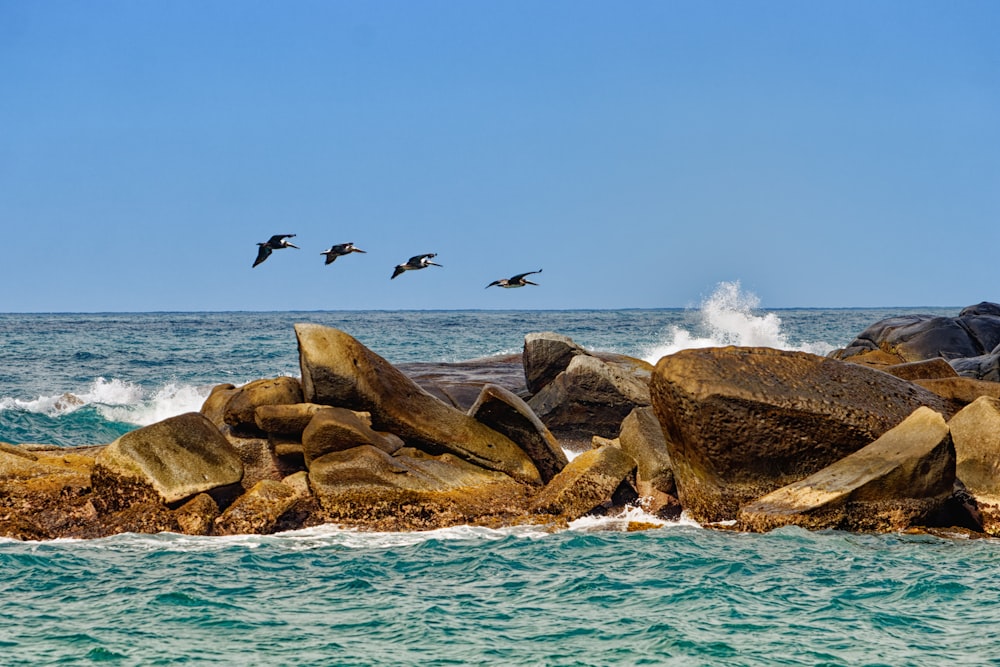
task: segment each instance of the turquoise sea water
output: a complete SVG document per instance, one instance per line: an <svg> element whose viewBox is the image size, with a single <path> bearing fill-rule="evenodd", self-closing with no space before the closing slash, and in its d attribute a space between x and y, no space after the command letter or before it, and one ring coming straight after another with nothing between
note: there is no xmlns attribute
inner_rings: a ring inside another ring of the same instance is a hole
<svg viewBox="0 0 1000 667"><path fill-rule="evenodd" d="M201 538L173 535L122 535L95 541L0 542L0 665L92 664L295 665L1000 665L1000 544L995 540L783 530L761 536L705 529L685 520L642 532L624 532L627 519L651 519L632 509L627 517L586 518L559 532L524 527L499 531L465 527L418 534L350 532L332 526L265 537ZM552 329L590 347L654 359L681 347L712 344L758 344L826 353L882 317L911 311L955 315L960 308L756 311L751 296L722 288L698 310L77 314L0 315L0 441L71 445L107 442L123 432L200 406L212 384L299 373L292 323L314 321L342 328L391 361L452 361L520 351L525 333Z"/></svg>

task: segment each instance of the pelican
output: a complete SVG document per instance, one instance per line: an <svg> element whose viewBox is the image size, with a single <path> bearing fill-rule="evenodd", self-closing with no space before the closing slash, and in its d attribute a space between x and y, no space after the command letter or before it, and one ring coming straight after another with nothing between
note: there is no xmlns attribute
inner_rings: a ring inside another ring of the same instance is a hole
<svg viewBox="0 0 1000 667"><path fill-rule="evenodd" d="M425 268L428 266L443 266L430 261L430 258L436 257L436 253L429 253L425 254L419 255L410 258L407 262L396 266L391 277L393 279L408 270L417 270Z"/></svg>
<svg viewBox="0 0 1000 667"><path fill-rule="evenodd" d="M487 289L492 286L496 286L504 288L513 288L522 287L526 285L538 285L538 284L525 279L525 276L537 273L542 273L541 269L537 270L516 275L510 278L497 280L492 282L486 287Z"/></svg>
<svg viewBox="0 0 1000 667"><path fill-rule="evenodd" d="M333 245L328 249L322 252L321 254L326 256L325 264L327 265L333 263L338 257L357 252L358 253L365 253L367 252L354 246L353 242L348 242L346 243Z"/></svg>
<svg viewBox="0 0 1000 667"><path fill-rule="evenodd" d="M267 259L271 254L273 250L290 247L298 249L299 248L286 240L287 238L295 237L295 234L281 234L272 236L267 242L257 243L259 247L258 254L253 266L255 267Z"/></svg>

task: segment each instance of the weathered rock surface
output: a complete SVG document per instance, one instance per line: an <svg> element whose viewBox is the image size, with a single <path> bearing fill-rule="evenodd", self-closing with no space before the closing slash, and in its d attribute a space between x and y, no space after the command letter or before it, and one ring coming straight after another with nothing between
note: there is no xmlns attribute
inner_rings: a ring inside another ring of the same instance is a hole
<svg viewBox="0 0 1000 667"><path fill-rule="evenodd" d="M476 401L469 411L469 415L487 426L509 438L528 454L538 470L544 483L548 483L569 462L560 444L525 401L508 390L494 384L488 384L483 387Z"/></svg>
<svg viewBox="0 0 1000 667"><path fill-rule="evenodd" d="M446 451L485 468L502 472L520 481L536 484L541 482L540 475L529 457L513 442L464 413L431 396L396 368L344 332L314 324L295 324L299 347L303 389L306 401L370 412L374 429L394 433L408 443L433 451Z"/></svg>
<svg viewBox="0 0 1000 667"><path fill-rule="evenodd" d="M901 530L921 522L944 505L952 493L955 479L955 452L945 419L938 413L923 406L871 444L804 479L777 490L741 508L737 518L740 529L762 532L786 525L796 525L812 529L837 529L883 532Z"/></svg>
<svg viewBox="0 0 1000 667"><path fill-rule="evenodd" d="M274 532L279 520L284 513L291 509L301 496L296 489L279 481L271 480L262 480L234 502L215 521L215 533L222 535L249 534L269 534Z"/></svg>
<svg viewBox="0 0 1000 667"><path fill-rule="evenodd" d="M643 501L644 508L651 514L673 516L680 513L680 504L676 497L677 492L667 446L661 426L655 415L652 407L636 408L623 420L618 438L622 451L636 461L636 490Z"/></svg>
<svg viewBox="0 0 1000 667"><path fill-rule="evenodd" d="M522 357L523 369L528 391L533 394L538 392L546 385L553 381L557 375L566 369L574 356L588 354L585 349L566 336L552 332L538 332L525 335Z"/></svg>
<svg viewBox="0 0 1000 667"><path fill-rule="evenodd" d="M981 397L956 414L949 423L956 454L956 474L976 502L983 530L992 535L1000 535L1000 400L993 397Z"/></svg>
<svg viewBox="0 0 1000 667"><path fill-rule="evenodd" d="M302 435L302 445L306 466L316 459L328 453L350 449L362 445L371 445L391 455L404 446L404 441L390 433L380 433L371 429L370 423L351 410L328 407L316 413Z"/></svg>
<svg viewBox="0 0 1000 667"><path fill-rule="evenodd" d="M239 483L243 475L243 467L234 448L211 422L201 413L186 413L125 434L103 449L96 459L92 475L92 485L104 508L110 510L123 509L140 502L172 504L203 492Z"/></svg>
<svg viewBox="0 0 1000 667"><path fill-rule="evenodd" d="M296 403L294 404L262 405L257 407L254 412L254 419L257 426L261 431L270 434L279 434L285 436L301 436L315 414L319 411L330 407L313 403Z"/></svg>
<svg viewBox="0 0 1000 667"><path fill-rule="evenodd" d="M964 377L953 377L951 378L923 379L914 380L915 384L936 394L949 401L956 406L956 410L971 403L980 397L985 396L1000 398L1000 383L980 380Z"/></svg>
<svg viewBox="0 0 1000 667"><path fill-rule="evenodd" d="M182 533L190 535L210 535L213 531L214 522L220 513L218 505L214 499L206 493L200 493L174 511L175 519Z"/></svg>
<svg viewBox="0 0 1000 667"><path fill-rule="evenodd" d="M958 377L958 373L947 361L940 357L936 358L887 366L879 368L895 376L909 381Z"/></svg>
<svg viewBox="0 0 1000 667"><path fill-rule="evenodd" d="M303 402L302 387L297 379L289 377L279 377L253 381L235 390L225 407L223 416L225 423L237 431L258 432L255 411L259 406L297 404Z"/></svg>
<svg viewBox="0 0 1000 667"><path fill-rule="evenodd" d="M712 522L734 519L739 506L774 490L808 476L872 442L923 404L949 417L953 410L946 400L911 383L874 369L804 353L761 348L728 347L687 350L660 359L651 382L653 405L664 432L681 504L697 521Z"/></svg>
<svg viewBox="0 0 1000 667"><path fill-rule="evenodd" d="M954 359L949 362L960 376L994 382L1000 382L1000 345L988 354L961 359Z"/></svg>
<svg viewBox="0 0 1000 667"><path fill-rule="evenodd" d="M540 514L556 515L569 522L591 512L604 503L610 503L614 493L636 467L636 462L618 447L606 445L580 453L539 493L531 503L530 510Z"/></svg>
<svg viewBox="0 0 1000 667"><path fill-rule="evenodd" d="M225 411L229 402L235 394L239 391L233 384L227 383L214 386L199 411L204 415L214 424L218 427L226 426L225 419Z"/></svg>
<svg viewBox="0 0 1000 667"><path fill-rule="evenodd" d="M445 402L463 411L467 411L476 400L483 385L494 384L520 396L527 394L521 355L504 355L461 362L413 362L400 364L396 367L409 377L427 392Z"/></svg>
<svg viewBox="0 0 1000 667"><path fill-rule="evenodd" d="M414 448L405 448L392 455L371 446L362 446L349 450L331 453L313 461L309 474L310 487L330 521L386 530L407 529L428 529L467 523L501 524L517 520L523 513L531 487L517 482L505 474L479 467L450 454L432 456Z"/></svg>
<svg viewBox="0 0 1000 667"><path fill-rule="evenodd" d="M578 451L587 447L593 435L609 438L617 436L622 421L635 407L650 405L649 384L636 375L624 372L618 367L586 354L573 355L567 367L530 399L527 403L566 448Z"/></svg>

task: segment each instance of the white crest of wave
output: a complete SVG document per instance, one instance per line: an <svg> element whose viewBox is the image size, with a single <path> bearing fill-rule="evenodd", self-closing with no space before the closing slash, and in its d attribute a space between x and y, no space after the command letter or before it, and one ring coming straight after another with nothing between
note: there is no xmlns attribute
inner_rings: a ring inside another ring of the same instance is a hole
<svg viewBox="0 0 1000 667"><path fill-rule="evenodd" d="M666 342L649 348L644 355L645 360L654 364L662 357L686 349L727 346L769 347L778 349L803 351L818 354L829 352L834 347L824 342L808 343L801 345L792 345L782 329L782 320L774 313L759 313L760 299L754 294L743 290L739 281L720 282L714 292L701 305L699 311L699 328L701 333L697 334L678 326L670 326Z"/></svg>
<svg viewBox="0 0 1000 667"><path fill-rule="evenodd" d="M202 405L210 392L210 388L170 383L158 389L147 397L143 395L140 400L116 404L104 402L97 406L98 412L107 420L146 426L180 414L199 411Z"/></svg>

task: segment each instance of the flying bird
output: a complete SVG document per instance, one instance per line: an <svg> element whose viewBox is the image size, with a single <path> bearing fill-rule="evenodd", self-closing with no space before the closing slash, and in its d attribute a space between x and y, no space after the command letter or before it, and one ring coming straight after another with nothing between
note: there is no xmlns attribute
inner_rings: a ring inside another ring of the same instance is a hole
<svg viewBox="0 0 1000 667"><path fill-rule="evenodd" d="M267 242L257 243L259 248L257 257L252 266L255 267L267 259L271 254L273 250L289 247L298 249L299 248L286 240L287 238L295 237L295 234L283 234L272 236Z"/></svg>
<svg viewBox="0 0 1000 667"><path fill-rule="evenodd" d="M322 252L321 254L326 256L325 265L333 263L338 257L347 255L353 253L365 253L367 252L354 246L353 242L348 242L346 243L333 245L328 249Z"/></svg>
<svg viewBox="0 0 1000 667"><path fill-rule="evenodd" d="M390 279L394 279L401 274L409 270L417 270L425 268L428 266L443 266L430 261L430 258L436 257L436 253L429 253L425 254L419 255L410 258L407 262L396 266Z"/></svg>
<svg viewBox="0 0 1000 667"><path fill-rule="evenodd" d="M537 270L516 275L510 278L502 279L494 281L487 285L487 289L492 286L496 286L504 288L513 288L522 287L526 285L539 285L536 283L528 280L524 277L537 273L542 273L541 269Z"/></svg>

